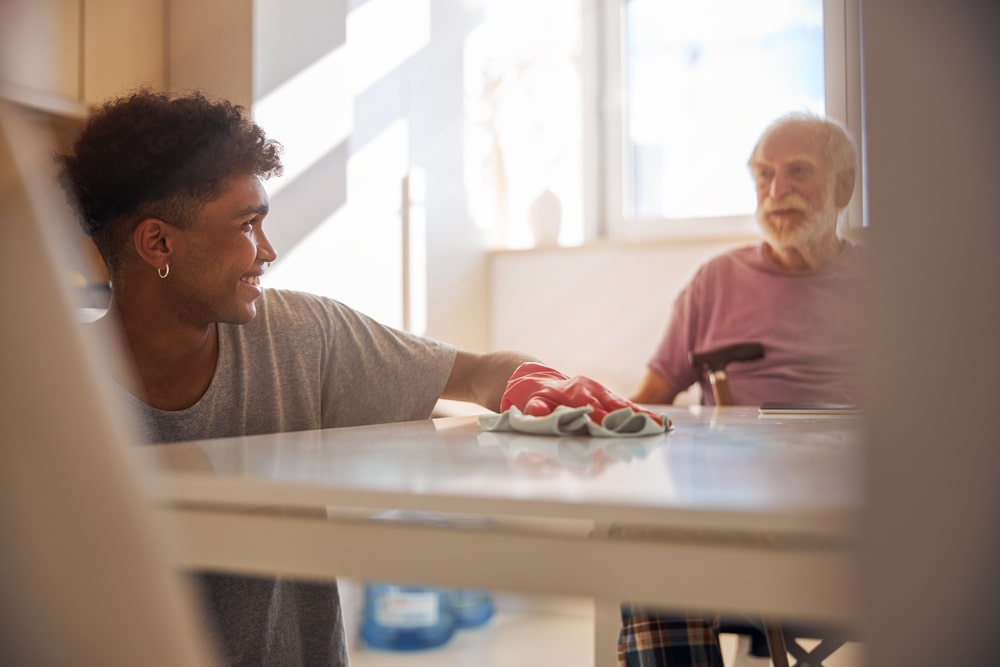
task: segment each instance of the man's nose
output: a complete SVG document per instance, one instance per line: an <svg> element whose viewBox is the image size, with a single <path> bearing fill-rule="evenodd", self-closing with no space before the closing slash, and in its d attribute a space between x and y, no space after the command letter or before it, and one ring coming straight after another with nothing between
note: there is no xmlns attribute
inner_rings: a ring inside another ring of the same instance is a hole
<svg viewBox="0 0 1000 667"><path fill-rule="evenodd" d="M272 262L276 260L277 256L276 252L269 240L262 230L259 230L256 235L257 247L257 257L263 262Z"/></svg>
<svg viewBox="0 0 1000 667"><path fill-rule="evenodd" d="M780 173L776 173L771 180L769 196L774 200L779 200L791 191L790 182L785 176Z"/></svg>

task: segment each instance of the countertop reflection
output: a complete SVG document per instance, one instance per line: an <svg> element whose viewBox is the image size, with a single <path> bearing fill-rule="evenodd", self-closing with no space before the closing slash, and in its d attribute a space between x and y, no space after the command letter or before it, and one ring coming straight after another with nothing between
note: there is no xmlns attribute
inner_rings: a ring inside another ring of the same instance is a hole
<svg viewBox="0 0 1000 667"><path fill-rule="evenodd" d="M755 408L658 407L674 421L674 430L662 435L638 438L553 437L481 431L474 416L423 421L220 439L140 448L142 457L150 457L158 473L160 501L181 502L273 503L290 506L335 505L478 513L539 514L555 517L676 525L685 515L704 527L709 513L722 525L769 522L772 528L810 525L817 530L837 526L863 506L859 417L761 417Z"/></svg>

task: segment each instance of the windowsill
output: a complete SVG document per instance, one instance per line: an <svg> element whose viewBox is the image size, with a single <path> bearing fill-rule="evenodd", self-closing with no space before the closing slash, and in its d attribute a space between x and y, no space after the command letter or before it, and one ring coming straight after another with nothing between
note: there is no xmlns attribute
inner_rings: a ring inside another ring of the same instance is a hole
<svg viewBox="0 0 1000 667"><path fill-rule="evenodd" d="M732 232L723 234L689 234L675 237L633 238L620 238L598 239L575 245L556 245L548 244L522 248L494 247L487 250L488 254L569 252L590 251L604 249L618 249L664 247L674 247L688 245L720 244L753 243L760 240L760 235L755 232Z"/></svg>
<svg viewBox="0 0 1000 667"><path fill-rule="evenodd" d="M732 245L740 243L756 243L762 238L755 226L751 229L730 229L714 232L691 232L668 235L664 234L645 237L620 237L596 239L573 245L541 244L529 247L511 247L495 246L487 249L488 254L544 253L559 252L589 251L605 249L618 249L693 246L709 244ZM869 232L867 228L854 225L844 225L838 231L839 236L855 245L863 245Z"/></svg>

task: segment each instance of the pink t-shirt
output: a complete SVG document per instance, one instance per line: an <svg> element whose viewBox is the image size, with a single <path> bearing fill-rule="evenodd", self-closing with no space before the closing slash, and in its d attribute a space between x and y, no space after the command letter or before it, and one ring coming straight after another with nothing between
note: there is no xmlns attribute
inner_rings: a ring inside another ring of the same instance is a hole
<svg viewBox="0 0 1000 667"><path fill-rule="evenodd" d="M680 391L700 381L707 405L715 403L705 373L691 366L688 353L741 342L761 342L766 356L758 361L730 363L726 369L734 405L759 405L767 401L850 402L858 401L857 380L853 362L857 354L852 305L858 300L853 287L861 273L862 250L848 243L836 260L814 272L788 272L777 266L762 243L730 251L704 264L674 302L671 319L662 342L647 367Z"/></svg>

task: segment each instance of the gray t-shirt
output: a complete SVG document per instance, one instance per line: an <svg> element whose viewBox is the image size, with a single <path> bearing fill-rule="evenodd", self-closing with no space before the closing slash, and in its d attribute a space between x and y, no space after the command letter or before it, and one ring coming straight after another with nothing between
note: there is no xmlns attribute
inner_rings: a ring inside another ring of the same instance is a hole
<svg viewBox="0 0 1000 667"><path fill-rule="evenodd" d="M257 316L247 325L218 324L219 354L215 374L206 392L195 405L180 411L158 411L128 394L125 398L139 419L139 428L150 442L157 443L413 420L428 418L450 375L456 352L452 346L389 328L331 299L292 291L266 290L257 303ZM227 665L271 665L283 667L349 664L337 584L210 574L196 577L207 618Z"/></svg>
<svg viewBox="0 0 1000 667"><path fill-rule="evenodd" d="M218 324L219 354L214 378L200 401L185 410L159 411L129 396L130 404L141 419L139 426L150 442L168 442L392 422L428 418L441 393L453 366L456 351L452 346L387 327L331 299L293 291L266 290L257 302L257 316L246 325Z"/></svg>

